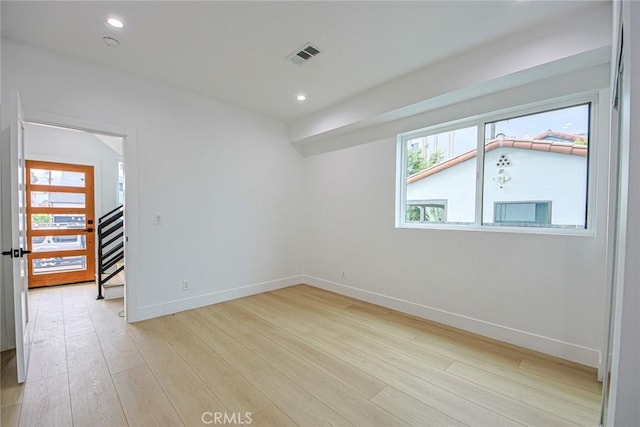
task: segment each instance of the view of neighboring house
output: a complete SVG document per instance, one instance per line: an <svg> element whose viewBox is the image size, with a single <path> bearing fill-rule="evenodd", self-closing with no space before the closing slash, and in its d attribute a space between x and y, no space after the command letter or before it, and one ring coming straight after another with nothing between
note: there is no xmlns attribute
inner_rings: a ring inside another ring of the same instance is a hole
<svg viewBox="0 0 640 427"><path fill-rule="evenodd" d="M47 185L73 187L84 187L84 173L68 171L56 171L37 169L32 169L30 179L32 185ZM84 194L77 193L32 191L31 194L31 205L35 207L79 207L84 206Z"/></svg>
<svg viewBox="0 0 640 427"><path fill-rule="evenodd" d="M499 134L485 143L483 206L483 224L509 225L550 226L584 228L586 215L587 165L588 146L586 136L548 130L532 138L514 138ZM473 149L438 162L432 161L446 155L435 156L425 146L424 155L429 167L407 177L406 199L408 222L473 223L476 192L477 149ZM450 138L446 147L450 152L454 150Z"/></svg>

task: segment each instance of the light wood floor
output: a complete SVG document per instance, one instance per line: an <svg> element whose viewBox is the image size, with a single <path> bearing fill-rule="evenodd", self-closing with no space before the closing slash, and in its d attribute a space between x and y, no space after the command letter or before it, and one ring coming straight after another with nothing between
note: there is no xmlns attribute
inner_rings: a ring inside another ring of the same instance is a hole
<svg viewBox="0 0 640 427"><path fill-rule="evenodd" d="M317 289L302 285L130 325L117 316L123 301L95 301L95 286L82 285L39 290L30 294L35 317L34 341L27 382L22 387L15 384L15 359L10 351L2 354L2 426L202 425L201 415L206 411L205 421L213 421L214 412L224 412L246 423L276 426L364 425L377 426L480 425L484 426L525 425L534 426L597 425L601 389L594 370L439 325Z"/></svg>

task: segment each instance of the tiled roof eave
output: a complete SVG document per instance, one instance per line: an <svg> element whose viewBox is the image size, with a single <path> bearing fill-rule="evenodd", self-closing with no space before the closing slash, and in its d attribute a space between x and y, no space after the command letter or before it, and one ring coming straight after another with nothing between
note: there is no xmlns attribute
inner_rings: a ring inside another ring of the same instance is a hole
<svg viewBox="0 0 640 427"><path fill-rule="evenodd" d="M544 140L521 140L510 139L502 141L494 140L488 143L485 147L485 153L500 148L510 148L525 149L586 157L588 153L588 145L564 144L559 144ZM407 178L407 184L415 182L454 166L464 162L477 156L477 149L476 149L460 155L422 171L412 175Z"/></svg>

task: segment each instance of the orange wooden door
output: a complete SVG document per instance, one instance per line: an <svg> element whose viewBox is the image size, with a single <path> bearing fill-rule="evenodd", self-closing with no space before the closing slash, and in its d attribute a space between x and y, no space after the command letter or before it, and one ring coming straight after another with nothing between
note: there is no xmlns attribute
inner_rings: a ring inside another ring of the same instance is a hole
<svg viewBox="0 0 640 427"><path fill-rule="evenodd" d="M28 262L29 288L90 281L95 280L94 170L92 166L36 161L26 161L27 221L27 232L28 246L32 252Z"/></svg>

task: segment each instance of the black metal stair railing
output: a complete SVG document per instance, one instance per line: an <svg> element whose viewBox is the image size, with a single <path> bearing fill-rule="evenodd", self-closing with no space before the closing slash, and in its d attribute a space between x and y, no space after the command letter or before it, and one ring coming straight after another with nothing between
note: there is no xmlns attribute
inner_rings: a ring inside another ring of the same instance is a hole
<svg viewBox="0 0 640 427"><path fill-rule="evenodd" d="M119 273L124 270L124 209L122 204L116 208L99 218L97 227L98 261L98 273L96 281L98 285L98 294L97 299L103 299L103 285Z"/></svg>

